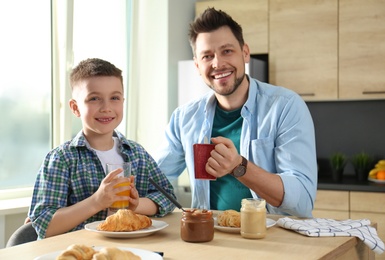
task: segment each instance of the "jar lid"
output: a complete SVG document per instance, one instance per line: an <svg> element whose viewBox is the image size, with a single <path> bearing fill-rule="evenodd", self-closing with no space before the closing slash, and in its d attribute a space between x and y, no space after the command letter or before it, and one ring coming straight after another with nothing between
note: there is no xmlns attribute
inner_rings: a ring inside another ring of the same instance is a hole
<svg viewBox="0 0 385 260"><path fill-rule="evenodd" d="M264 199L258 198L245 198L244 200L243 198L241 202L243 207L248 208L265 208L266 206L266 201Z"/></svg>
<svg viewBox="0 0 385 260"><path fill-rule="evenodd" d="M199 216L212 216L213 212L211 210L203 209L185 209L185 211L181 213L184 215Z"/></svg>

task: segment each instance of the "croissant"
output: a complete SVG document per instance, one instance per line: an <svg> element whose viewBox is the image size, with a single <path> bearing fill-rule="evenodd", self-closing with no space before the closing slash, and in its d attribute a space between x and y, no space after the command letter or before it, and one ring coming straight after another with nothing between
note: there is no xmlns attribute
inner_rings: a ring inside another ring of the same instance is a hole
<svg viewBox="0 0 385 260"><path fill-rule="evenodd" d="M136 214L131 210L123 209L119 209L116 213L112 215L107 217L106 220L98 225L97 229L101 231L125 232L129 231L133 231L143 229L152 226L152 220L148 217L144 215Z"/></svg>
<svg viewBox="0 0 385 260"><path fill-rule="evenodd" d="M141 258L133 253L129 251L120 250L120 249L113 247L105 247L95 254L93 256L92 260L113 260L117 259L122 260L140 260Z"/></svg>
<svg viewBox="0 0 385 260"><path fill-rule="evenodd" d="M91 260L93 256L96 252L92 247L84 246L86 245L79 245L73 244L75 245L70 245L67 249L56 258L56 260Z"/></svg>
<svg viewBox="0 0 385 260"><path fill-rule="evenodd" d="M219 226L233 227L237 227L239 228L241 226L240 213L234 210L227 210L220 214L218 215L217 220Z"/></svg>

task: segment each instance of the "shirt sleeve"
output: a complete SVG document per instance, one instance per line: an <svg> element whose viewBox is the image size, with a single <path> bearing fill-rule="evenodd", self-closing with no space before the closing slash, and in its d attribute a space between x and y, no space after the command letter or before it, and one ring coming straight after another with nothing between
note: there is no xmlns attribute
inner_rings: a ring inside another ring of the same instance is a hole
<svg viewBox="0 0 385 260"><path fill-rule="evenodd" d="M276 164L276 171L280 176L283 182L285 195L282 203L278 209L292 215L303 217L312 217L312 213L317 186L317 169L314 126L310 113L302 99L295 94L287 103L283 109L278 122L277 133L275 141L274 156ZM274 212L274 206L269 209Z"/></svg>
<svg viewBox="0 0 385 260"><path fill-rule="evenodd" d="M166 197L160 192L149 182L149 178L151 178L161 186L172 196L176 199L172 185L167 178L160 169L153 158L146 152L144 148L137 144L137 153L139 153L139 157L133 161L132 160L133 165L132 170L136 172L136 181L135 185L139 193L139 197L146 197L150 199L159 206L159 213L154 216L158 217L162 217L171 212L175 209L175 205Z"/></svg>
<svg viewBox="0 0 385 260"><path fill-rule="evenodd" d="M181 115L181 111L177 108L173 113L167 126L165 133L165 137L163 142L159 148L154 155L154 158L162 172L166 175L168 179L172 181L177 179L182 172L186 169L185 154L181 141L181 135L180 131L181 127L178 126Z"/></svg>
<svg viewBox="0 0 385 260"><path fill-rule="evenodd" d="M52 150L46 157L37 175L35 183L29 215L30 218L34 227L37 232L40 239L45 237L47 228L55 212L60 208L66 206L67 202L68 182L68 168L64 160L62 160L60 155L56 150Z"/></svg>

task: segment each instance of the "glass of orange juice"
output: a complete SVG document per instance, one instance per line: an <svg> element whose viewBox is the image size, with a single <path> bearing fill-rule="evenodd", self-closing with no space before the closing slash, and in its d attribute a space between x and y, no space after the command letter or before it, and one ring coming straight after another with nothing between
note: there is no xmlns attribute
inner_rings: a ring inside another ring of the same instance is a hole
<svg viewBox="0 0 385 260"><path fill-rule="evenodd" d="M109 173L117 169L124 169L121 173L117 175L117 178L124 177L129 178L131 174L131 163L127 162L122 162L124 163L115 164L111 164L107 163L106 165L106 169L107 173ZM120 209L128 209L129 205L129 201L128 200L125 200L121 201L116 201L109 207L110 211L114 211L115 212L119 210ZM130 190L129 190L117 193L117 195L122 196L130 196ZM125 182L115 186L115 187L122 186L129 186L131 182Z"/></svg>

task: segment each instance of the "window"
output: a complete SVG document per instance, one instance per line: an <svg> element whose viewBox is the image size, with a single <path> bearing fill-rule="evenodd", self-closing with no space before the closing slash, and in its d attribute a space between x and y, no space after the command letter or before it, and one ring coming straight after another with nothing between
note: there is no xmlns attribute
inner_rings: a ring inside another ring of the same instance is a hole
<svg viewBox="0 0 385 260"><path fill-rule="evenodd" d="M51 17L51 0L34 1L26 0L14 0L5 2L0 9L0 21L2 25L0 48L0 54L2 58L0 65L1 72L0 83L0 108L2 112L2 120L0 128L0 191L32 186L39 168L45 156L53 147L75 135L81 128L80 120L71 115L68 104L70 96L69 85L65 80L72 68L67 65L75 66L83 59L96 57L108 60L123 70L124 79L127 83L128 42L127 38L129 25L128 13L130 1L120 0L111 0L53 1L53 12ZM125 134L125 121L118 129ZM54 78L56 70L65 75ZM57 21L57 26L52 26L51 19ZM63 7L58 5L64 3L68 6ZM62 55L70 52L74 55ZM54 30L51 36L51 26Z"/></svg>
<svg viewBox="0 0 385 260"><path fill-rule="evenodd" d="M81 60L89 58L99 58L104 59L112 63L123 71L123 80L127 81L128 42L127 38L129 20L127 16L128 5L130 1L120 0L109 1L107 0L83 0L81 1L74 1L74 17L73 40L74 65L78 64ZM74 117L73 123L72 134L75 135L80 131L81 127L80 119ZM122 122L118 129L125 134L125 121ZM124 86L127 90L127 82Z"/></svg>
<svg viewBox="0 0 385 260"><path fill-rule="evenodd" d="M19 0L13 0L2 4L0 11L1 37L0 48L0 56L2 60L0 67L1 74L0 81L0 106L2 117L0 129L0 189L9 189L26 186L33 184L37 170L50 146L51 135L50 131L51 91L51 51L50 0L37 1Z"/></svg>

